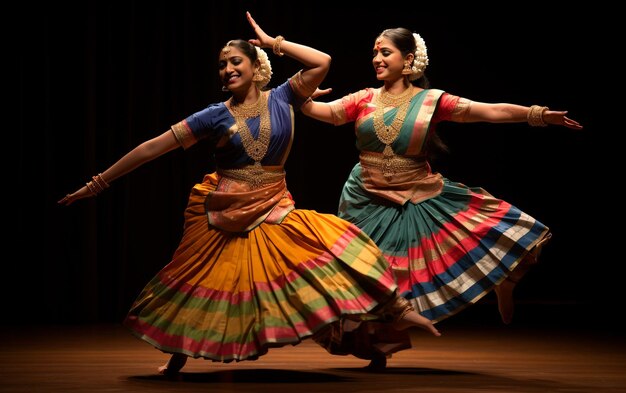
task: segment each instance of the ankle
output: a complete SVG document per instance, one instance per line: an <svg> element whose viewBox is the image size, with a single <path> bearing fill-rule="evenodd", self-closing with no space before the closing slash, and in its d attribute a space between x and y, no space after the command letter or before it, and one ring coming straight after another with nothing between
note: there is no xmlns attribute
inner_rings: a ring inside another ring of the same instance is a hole
<svg viewBox="0 0 626 393"><path fill-rule="evenodd" d="M544 246L550 241L552 237L552 233L548 232L529 252L527 256L529 259L529 263L534 264L538 262L538 259Z"/></svg>

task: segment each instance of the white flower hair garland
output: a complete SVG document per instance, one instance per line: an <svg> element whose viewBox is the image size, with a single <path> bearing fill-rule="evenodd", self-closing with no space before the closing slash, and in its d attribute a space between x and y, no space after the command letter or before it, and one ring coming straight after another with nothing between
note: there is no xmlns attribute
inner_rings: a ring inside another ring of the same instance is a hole
<svg viewBox="0 0 626 393"><path fill-rule="evenodd" d="M272 73L272 69L270 61L267 54L264 50L259 47L255 46L260 64L259 72L260 80L256 81L257 86L261 89L267 85L271 79Z"/></svg>
<svg viewBox="0 0 626 393"><path fill-rule="evenodd" d="M429 60L427 54L427 50L425 42L419 34L413 32L413 36L416 44L416 49L414 53L414 58L411 73L409 76L409 80L413 81L423 76L427 65L429 64Z"/></svg>

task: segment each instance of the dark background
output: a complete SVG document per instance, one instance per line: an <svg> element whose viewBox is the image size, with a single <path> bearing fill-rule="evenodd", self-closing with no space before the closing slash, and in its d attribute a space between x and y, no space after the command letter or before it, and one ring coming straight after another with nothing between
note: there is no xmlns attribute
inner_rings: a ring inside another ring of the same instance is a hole
<svg viewBox="0 0 626 393"><path fill-rule="evenodd" d="M600 89L613 80L608 60L615 49L607 43L611 36L607 9L597 18L589 8L548 11L537 5L512 10L486 9L451 10L452 6L431 11L409 2L382 3L366 10L361 3L192 1L87 1L71 7L64 4L24 6L14 16L20 28L6 33L5 62L14 68L5 80L16 91L5 117L11 119L5 142L5 169L13 187L6 189L4 304L8 324L120 322L144 284L168 262L182 235L183 213L190 188L214 168L206 145L200 143L187 151L178 149L117 180L100 196L64 207L55 203L142 142L156 136L195 111L226 98L217 77L217 55L226 40L254 37L244 15L247 9L267 33L319 48L333 56L332 68L323 86L335 89L327 101L365 87L379 87L371 63L372 42L383 28L404 26L420 34L426 41L430 63L426 73L433 87L477 101L544 105L556 110L566 110L586 127L582 132L556 127L532 128L525 124L442 124L438 130L451 151L434 162L434 169L450 179L488 190L550 226L555 235L539 264L516 290L521 303L565 305L582 324L619 314L623 265L618 242L611 240L604 219L619 223L620 211L614 197L617 177L605 175L622 157L608 153L615 143L599 119L618 118L623 110L619 104L608 105ZM333 127L296 114L296 136L288 164L288 184L298 207L334 214L342 185L357 158L352 125ZM270 87L276 86L300 69L296 60L276 57L268 50L274 74ZM11 140L17 127L18 146ZM349 11L335 10L339 3Z"/></svg>

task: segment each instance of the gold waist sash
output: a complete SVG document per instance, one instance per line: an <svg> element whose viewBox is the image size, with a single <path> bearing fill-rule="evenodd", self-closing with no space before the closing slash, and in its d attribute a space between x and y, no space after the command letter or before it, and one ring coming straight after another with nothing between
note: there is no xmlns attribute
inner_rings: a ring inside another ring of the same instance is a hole
<svg viewBox="0 0 626 393"><path fill-rule="evenodd" d="M431 198L440 194L443 187L443 177L438 173L432 173L428 161L422 157L405 157L396 155L386 156L380 153L370 152L360 152L361 176L365 189L371 193L402 205L408 201L415 203Z"/></svg>
<svg viewBox="0 0 626 393"><path fill-rule="evenodd" d="M384 173L389 175L393 175L398 172L424 169L428 167L427 161L423 158L419 158L399 156L398 155L386 156L382 154L371 152L360 152L360 161L362 165L365 165L378 168Z"/></svg>
<svg viewBox="0 0 626 393"><path fill-rule="evenodd" d="M283 180L286 175L284 169L269 169L259 166L247 166L249 167L230 169L222 169L218 168L217 172L220 176L242 182L247 183L254 189L273 183Z"/></svg>

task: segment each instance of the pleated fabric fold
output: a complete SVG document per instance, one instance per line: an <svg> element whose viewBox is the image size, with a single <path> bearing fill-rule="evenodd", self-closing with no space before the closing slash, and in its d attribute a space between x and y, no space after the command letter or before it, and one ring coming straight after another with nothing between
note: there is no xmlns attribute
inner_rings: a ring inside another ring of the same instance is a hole
<svg viewBox="0 0 626 393"><path fill-rule="evenodd" d="M278 224L263 223L247 233L233 233L215 229L208 224L204 199L218 184L217 174L205 176L204 182L193 187L185 213L185 225L183 238L171 261L144 288L132 306L124 322L135 335L163 351L225 362L256 359L267 352L269 348L298 343L343 316L366 314L392 298L397 287L389 264L371 239L355 226L332 215L299 209L293 210Z"/></svg>
<svg viewBox="0 0 626 393"><path fill-rule="evenodd" d="M439 321L478 301L510 274L524 257L549 231L548 227L509 203L494 197L482 188L473 188L444 178L444 187L438 196L417 203L393 204L381 199L373 198L364 191L356 165L343 192L340 216L354 223L365 231L380 248L393 269L397 282L400 295L410 300L418 312L434 321Z"/></svg>

